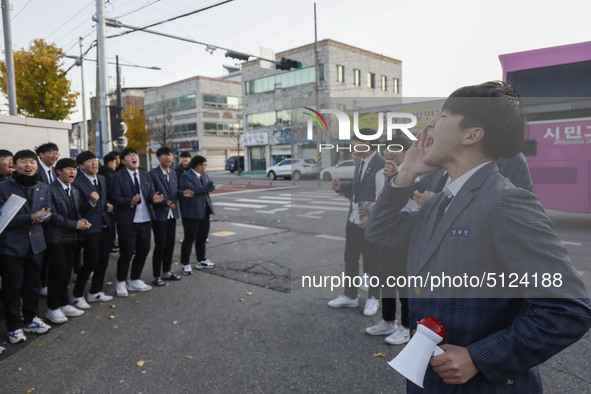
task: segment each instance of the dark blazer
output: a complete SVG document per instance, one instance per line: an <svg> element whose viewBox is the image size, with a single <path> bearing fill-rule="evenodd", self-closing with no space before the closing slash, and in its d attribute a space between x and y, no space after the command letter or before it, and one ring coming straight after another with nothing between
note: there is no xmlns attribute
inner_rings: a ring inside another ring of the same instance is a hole
<svg viewBox="0 0 591 394"><path fill-rule="evenodd" d="M124 168L114 174L111 182L112 202L114 206L114 216L117 224L129 225L133 224L133 220L135 215L136 206L131 207L131 200L136 193L133 180L131 178L126 168ZM156 192L151 177L147 172L138 169L139 183L143 195L142 204L146 204L151 219L155 218L153 203L153 197Z"/></svg>
<svg viewBox="0 0 591 394"><path fill-rule="evenodd" d="M27 256L32 248L33 254L39 254L46 249L45 237L43 231L42 224L34 224L31 220L31 214L36 212L44 208L48 208L52 210L51 200L49 195L48 186L42 182L38 182L34 189L32 207L27 201L0 236L0 255L3 254L21 257ZM4 205L7 199L13 194L21 197L26 198L24 188L18 184L12 179L0 183L0 206Z"/></svg>
<svg viewBox="0 0 591 394"><path fill-rule="evenodd" d="M428 284L409 291L410 322L431 316L441 321L446 330L445 343L466 347L479 373L462 386L447 385L429 366L425 376L425 391L409 382L408 392L517 393L542 393L541 380L537 366L581 338L591 326L591 308L587 292L574 270L564 247L535 195L512 184L499 173L495 163L489 163L481 168L466 182L453 199L439 225L434 229L437 206L444 196L442 192L427 201L419 212L400 212L407 202L413 187L385 187L385 192L376 204L366 230L366 236L371 242L386 245L395 244L400 237L410 242L407 267L409 276L432 277L436 275L480 277L488 284L490 274L515 273L520 280L525 275L530 281L530 287L508 289L508 281L503 288L472 285L466 288L445 287L431 290ZM533 286L532 276L535 272L540 276L545 273L561 274L561 286Z"/></svg>
<svg viewBox="0 0 591 394"><path fill-rule="evenodd" d="M352 209L354 195L357 201L366 201L373 202L376 200L375 185L375 177L377 172L384 168L385 159L377 152L366 166L365 165L363 178L359 182L358 177L359 167L362 160L358 160L355 166L354 178L352 182L342 182L339 192L344 194L351 201L348 217L350 217Z"/></svg>
<svg viewBox="0 0 591 394"><path fill-rule="evenodd" d="M50 184L49 180L48 175L40 163L39 161L38 164L38 169L36 174L39 181L44 183L46 184ZM57 175L55 170L55 166L52 166L52 174L53 180L57 180Z"/></svg>
<svg viewBox="0 0 591 394"><path fill-rule="evenodd" d="M103 165L101 165L99 169L99 174L103 176L104 177L106 181L107 195L107 199L110 203L112 195L111 194L110 187L112 178L115 173L115 172L108 167Z"/></svg>
<svg viewBox="0 0 591 394"><path fill-rule="evenodd" d="M90 194L96 191L95 187L85 175L83 174L76 178L73 184L79 191L79 204L82 217L89 221L92 225L90 229L82 231L81 234L100 232L103 226L111 227L111 222L110 215L106 210L106 204L108 203L107 194L107 183L104 177L98 174L96 176L100 185L100 198L97 202L94 207L90 203Z"/></svg>
<svg viewBox="0 0 591 394"><path fill-rule="evenodd" d="M81 219L80 212L80 191L71 185L70 189L74 199L76 214L76 220L69 219L69 197L59 181L56 180L48 186L52 207L52 215L49 222L43 224L45 239L46 243L51 244L58 244L60 240L62 229L66 228L67 229L76 230L77 220Z"/></svg>
<svg viewBox="0 0 591 394"><path fill-rule="evenodd" d="M182 197L181 204L181 211L183 218L198 219L204 219L208 213L211 214L215 214L209 193L215 189L215 187L210 188L207 174L201 176L205 184L202 184L193 170L189 170L182 175L180 181L180 188L183 192L188 189L192 190L196 194L191 198Z"/></svg>
<svg viewBox="0 0 591 394"><path fill-rule="evenodd" d="M167 221L169 209L167 205L166 206L167 201L171 201L175 206L173 213L175 219L179 219L178 196L179 192L178 188L177 173L173 170L169 169L169 181L167 182L164 174L159 166L150 171L149 173L153 181L155 190L164 196L163 202L159 204L154 204L155 220L158 221L163 222Z"/></svg>

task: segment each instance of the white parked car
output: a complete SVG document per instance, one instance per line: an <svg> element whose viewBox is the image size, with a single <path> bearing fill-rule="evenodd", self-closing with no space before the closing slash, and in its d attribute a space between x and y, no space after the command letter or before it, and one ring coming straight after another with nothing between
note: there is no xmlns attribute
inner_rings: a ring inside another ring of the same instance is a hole
<svg viewBox="0 0 591 394"><path fill-rule="evenodd" d="M320 178L326 181L330 181L335 178L346 180L354 178L354 173L355 165L353 160L345 160L332 167L327 167L320 172Z"/></svg>
<svg viewBox="0 0 591 394"><path fill-rule="evenodd" d="M320 167L313 159L293 159L289 158L283 160L277 164L271 167L267 171L267 177L271 179L275 179L278 177L282 177L286 179L293 177L293 179L298 180L304 177L317 177L320 172Z"/></svg>

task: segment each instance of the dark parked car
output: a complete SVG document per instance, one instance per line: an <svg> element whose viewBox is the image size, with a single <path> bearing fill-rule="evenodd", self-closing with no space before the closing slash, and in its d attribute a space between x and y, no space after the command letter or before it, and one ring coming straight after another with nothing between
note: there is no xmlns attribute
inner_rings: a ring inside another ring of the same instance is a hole
<svg viewBox="0 0 591 394"><path fill-rule="evenodd" d="M236 171L240 168L240 172L244 171L244 157L242 156L231 156L227 161L225 167L225 169L230 171L232 173ZM238 166L239 163L239 168Z"/></svg>

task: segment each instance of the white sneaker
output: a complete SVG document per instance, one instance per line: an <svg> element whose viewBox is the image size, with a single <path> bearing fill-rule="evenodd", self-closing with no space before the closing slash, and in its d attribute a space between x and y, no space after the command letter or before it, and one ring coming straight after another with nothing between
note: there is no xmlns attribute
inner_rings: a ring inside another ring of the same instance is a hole
<svg viewBox="0 0 591 394"><path fill-rule="evenodd" d="M71 317L76 317L80 316L84 314L84 311L75 307L71 305L65 305L67 306L63 306L60 308L62 313L66 316Z"/></svg>
<svg viewBox="0 0 591 394"><path fill-rule="evenodd" d="M366 328L366 333L370 335L389 335L396 331L398 327L397 322L389 323L388 323L382 319L380 322L373 326Z"/></svg>
<svg viewBox="0 0 591 394"><path fill-rule="evenodd" d="M336 298L328 302L328 306L334 308L344 308L342 307L357 308L358 306L358 299L356 298L350 298L344 295L341 295Z"/></svg>
<svg viewBox="0 0 591 394"><path fill-rule="evenodd" d="M398 345L406 343L410 340L410 332L409 328L405 328L404 326L400 326L397 330L392 333L392 334L385 338L385 342L392 345Z"/></svg>
<svg viewBox="0 0 591 394"><path fill-rule="evenodd" d="M186 264L188 265L183 265L183 275L191 275L192 273L192 269L190 264Z"/></svg>
<svg viewBox="0 0 591 394"><path fill-rule="evenodd" d="M48 309L46 313L46 317L53 323L57 324L61 324L67 322L68 320L64 313L63 312L60 308L56 309Z"/></svg>
<svg viewBox="0 0 591 394"><path fill-rule="evenodd" d="M118 281L116 284L116 293L118 297L126 297L128 296L128 292L127 290L125 281L121 282Z"/></svg>
<svg viewBox="0 0 591 394"><path fill-rule="evenodd" d="M206 260L200 261L197 264L196 262L195 268L199 270L200 269L209 269L214 268L215 265L209 260L207 258Z"/></svg>
<svg viewBox="0 0 591 394"><path fill-rule="evenodd" d="M360 292L361 291L367 292L369 288L369 275L367 276L365 276L365 279L363 279L365 274L362 274L361 277L363 281L361 286L359 288Z"/></svg>
<svg viewBox="0 0 591 394"><path fill-rule="evenodd" d="M31 322L24 326L23 331L26 332L31 332L39 334L43 334L51 329L51 326L50 326L44 322L38 317L36 315Z"/></svg>
<svg viewBox="0 0 591 394"><path fill-rule="evenodd" d="M104 294L103 292L100 292L96 293L88 293L87 296L87 300L89 303L96 302L107 302L112 300L113 298L112 296Z"/></svg>
<svg viewBox="0 0 591 394"><path fill-rule="evenodd" d="M146 284L143 280L139 279L135 280L130 280L126 288L130 291L146 292L152 289L152 287Z"/></svg>
<svg viewBox="0 0 591 394"><path fill-rule="evenodd" d="M90 309L90 306L83 297L74 297L73 294L70 298L70 304L79 309L83 310Z"/></svg>
<svg viewBox="0 0 591 394"><path fill-rule="evenodd" d="M26 336L23 331L22 329L17 329L17 330L10 332L7 333L10 343L14 344L26 341Z"/></svg>
<svg viewBox="0 0 591 394"><path fill-rule="evenodd" d="M368 298L365 305L363 314L366 316L372 316L376 314L379 308L379 301L374 297L370 297L372 298Z"/></svg>
<svg viewBox="0 0 591 394"><path fill-rule="evenodd" d="M40 291L40 296L47 297L48 295L48 290L47 286L43 287L42 287Z"/></svg>

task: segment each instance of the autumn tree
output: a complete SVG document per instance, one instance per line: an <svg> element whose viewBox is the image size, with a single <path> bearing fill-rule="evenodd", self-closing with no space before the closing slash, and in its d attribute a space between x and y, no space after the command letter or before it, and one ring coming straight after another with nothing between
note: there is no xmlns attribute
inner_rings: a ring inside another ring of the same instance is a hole
<svg viewBox="0 0 591 394"><path fill-rule="evenodd" d="M166 146L170 146L172 139L176 137L178 133L177 133L172 125L173 117L169 110L166 108L164 98L157 105L159 106L158 111L149 117L148 124L152 140L162 147Z"/></svg>
<svg viewBox="0 0 591 394"><path fill-rule="evenodd" d="M150 133L146 126L147 122L143 110L132 106L125 109L124 114L124 120L127 126L127 132L124 134L128 141L127 143L127 147L137 150L145 148L150 140Z"/></svg>
<svg viewBox="0 0 591 394"><path fill-rule="evenodd" d="M55 120L63 120L68 118L76 104L78 93L71 91L71 83L66 77L62 62L65 55L62 50L53 44L48 44L42 39L37 39L32 42L28 50L22 49L14 52L15 83L16 87L17 107L18 114L31 117ZM7 98L7 74L5 62L0 61L0 89Z"/></svg>

